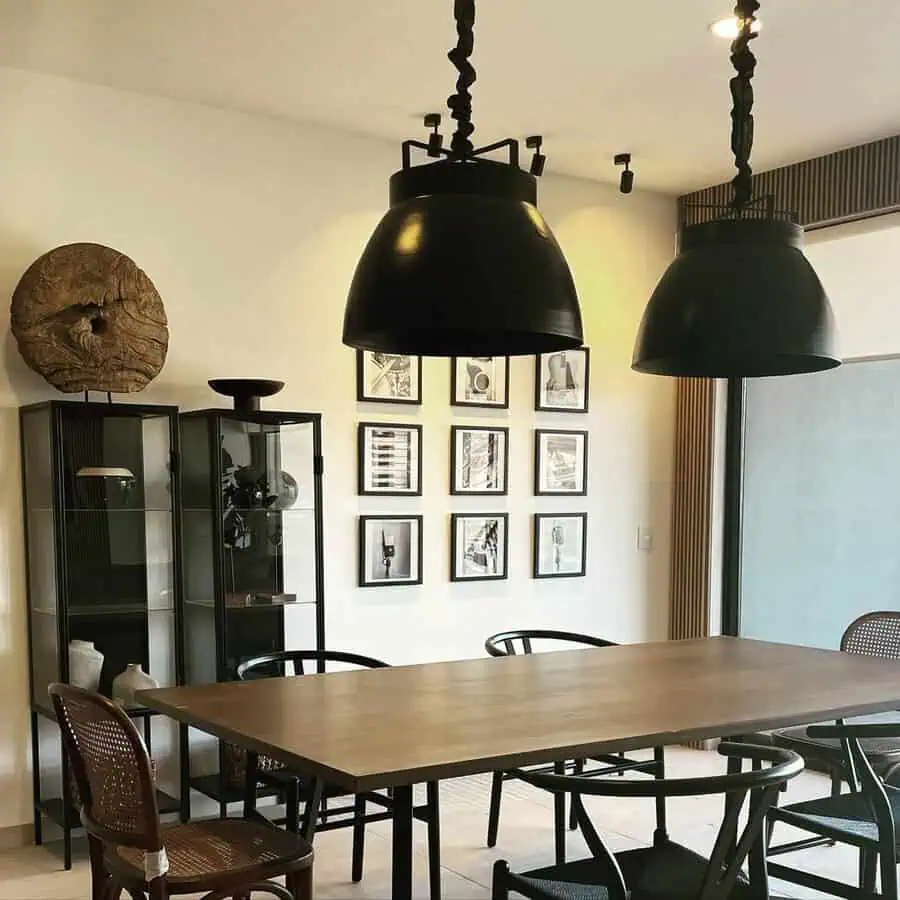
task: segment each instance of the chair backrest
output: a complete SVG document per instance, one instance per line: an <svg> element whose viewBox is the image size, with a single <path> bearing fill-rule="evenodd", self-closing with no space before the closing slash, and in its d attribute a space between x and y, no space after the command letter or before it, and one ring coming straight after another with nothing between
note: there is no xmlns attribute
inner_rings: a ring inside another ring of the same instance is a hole
<svg viewBox="0 0 900 900"><path fill-rule="evenodd" d="M372 657L349 652L325 650L285 650L261 655L243 660L237 667L236 672L239 680L248 680L252 678L305 675L308 663L311 672L319 673L326 672L331 664L361 668L383 668L388 667L387 663Z"/></svg>
<svg viewBox="0 0 900 900"><path fill-rule="evenodd" d="M101 695L69 685L52 684L49 691L69 762L72 767L81 801L81 819L88 833L106 843L135 847L151 852L163 849L154 780L148 753L136 726L122 709Z"/></svg>
<svg viewBox="0 0 900 900"><path fill-rule="evenodd" d="M534 642L557 642L575 644L585 647L604 647L615 646L615 642L588 635L572 632L537 629L531 630L520 630L504 632L492 635L485 642L485 649L491 656L498 657L511 655L533 653Z"/></svg>
<svg viewBox="0 0 900 900"><path fill-rule="evenodd" d="M803 759L794 752L777 748L722 742L718 752L727 757L751 761L755 768L751 771L708 777L672 779L649 779L596 778L568 775L545 774L532 771L515 771L515 775L533 786L555 793L569 794L579 827L592 854L611 880L611 897L627 897L624 878L615 857L599 836L584 806L582 796L633 797L679 797L721 794L728 796L725 814L711 853L697 900L726 900L730 895L742 866L754 844L761 840L767 812L774 802L781 787L803 770ZM738 825L745 803L748 808L744 830L738 836Z"/></svg>
<svg viewBox="0 0 900 900"><path fill-rule="evenodd" d="M900 611L887 610L870 612L859 617L848 626L841 639L840 649L845 652L891 659L900 659Z"/></svg>

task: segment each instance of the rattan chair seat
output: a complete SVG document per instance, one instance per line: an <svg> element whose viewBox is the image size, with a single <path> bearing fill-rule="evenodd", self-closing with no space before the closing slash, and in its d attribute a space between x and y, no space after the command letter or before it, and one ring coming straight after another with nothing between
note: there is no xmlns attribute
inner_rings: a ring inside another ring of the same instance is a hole
<svg viewBox="0 0 900 900"><path fill-rule="evenodd" d="M774 745L800 753L805 759L820 760L835 768L842 768L844 761L844 755L839 739L811 738L807 736L807 726L775 730L771 735L771 741ZM860 745L876 772L882 776L890 774L892 769L900 762L900 739L892 738L867 738L860 740ZM889 723L900 722L900 712L891 712L859 717L850 720L853 724L868 723Z"/></svg>
<svg viewBox="0 0 900 900"><path fill-rule="evenodd" d="M769 818L819 834L835 837L845 842L856 844L863 843L878 844L878 828L867 800L862 793L845 793L838 795L805 801L771 809ZM900 790L886 786L886 791L892 808L895 821L900 821Z"/></svg>
<svg viewBox="0 0 900 900"><path fill-rule="evenodd" d="M266 879L289 870L299 870L312 864L313 852L311 845L301 837L266 824L240 819L218 819L184 824L175 824L163 827L163 839L168 859L168 884L170 893L187 893L214 890L220 885L233 885L237 876L243 876L247 882ZM144 885L145 881L144 852L131 847L117 846L106 852L106 867L124 884Z"/></svg>
<svg viewBox="0 0 900 900"><path fill-rule="evenodd" d="M629 900L697 900L708 860L691 850L673 842L668 841L657 847L640 848L615 854L629 889ZM526 896L551 900L606 900L608 893L602 868L595 859L586 859L509 876L511 885ZM745 876L740 876L730 895L731 900L755 900L755 895Z"/></svg>

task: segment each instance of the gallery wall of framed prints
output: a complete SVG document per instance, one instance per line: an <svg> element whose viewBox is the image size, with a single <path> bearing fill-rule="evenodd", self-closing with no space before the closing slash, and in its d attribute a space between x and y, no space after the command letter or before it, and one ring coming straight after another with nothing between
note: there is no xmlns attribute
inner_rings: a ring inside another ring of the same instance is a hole
<svg viewBox="0 0 900 900"><path fill-rule="evenodd" d="M525 530L525 508L529 507L527 532L530 536L530 578L537 579L584 577L588 566L588 512L571 507L556 510L561 498L587 498L589 430L565 427L567 417L590 412L590 349L583 348L532 357L533 410L530 414L533 448L527 455L522 414L511 416L510 372L517 378L519 403L527 396L522 378L528 361L497 357L460 357L424 362L422 357L355 351L357 402L374 413L383 411L367 404L384 404L385 421L366 420L357 422L357 485L360 498L386 498L383 509L361 510L357 518L358 578L359 587L392 587L420 585L429 577L423 570L435 553L423 553L425 521L418 507L427 495L430 474L432 487L444 451L449 456L447 555L450 563L444 577L454 584L509 579L511 551L515 568L525 557L525 547L518 546ZM449 366L450 397L442 425L433 424L435 404L431 401L429 418L422 418L424 367ZM531 491L518 479L530 469L532 480ZM511 532L509 502L517 509ZM444 448L436 430L447 427ZM439 508L429 496L429 507L439 519ZM513 484L510 480L510 454L515 461Z"/></svg>

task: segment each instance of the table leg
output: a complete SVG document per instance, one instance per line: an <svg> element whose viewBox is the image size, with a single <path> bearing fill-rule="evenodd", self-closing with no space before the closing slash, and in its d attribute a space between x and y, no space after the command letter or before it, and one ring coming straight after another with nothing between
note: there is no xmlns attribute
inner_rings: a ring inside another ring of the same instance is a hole
<svg viewBox="0 0 900 900"><path fill-rule="evenodd" d="M554 821L555 855L556 865L563 865L566 861L566 832L567 828L566 817L566 795L562 793L555 793L554 798ZM560 762L553 763L554 773L560 775L565 774L565 762Z"/></svg>
<svg viewBox="0 0 900 900"><path fill-rule="evenodd" d="M413 818L413 787L410 785L396 786L393 791L392 876L392 887L391 896L392 900L412 900Z"/></svg>

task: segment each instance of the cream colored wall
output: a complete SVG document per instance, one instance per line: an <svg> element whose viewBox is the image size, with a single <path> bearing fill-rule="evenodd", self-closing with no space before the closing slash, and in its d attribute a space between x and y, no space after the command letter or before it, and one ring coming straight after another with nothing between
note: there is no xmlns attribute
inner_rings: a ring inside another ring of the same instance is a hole
<svg viewBox="0 0 900 900"><path fill-rule="evenodd" d="M513 360L510 412L489 419L511 426L510 497L486 503L447 496L450 423L485 420L450 408L448 362L425 361L423 408L413 413L356 405L353 353L339 342L345 293L361 248L385 208L388 176L399 162L399 148L388 143L0 69L0 108L4 112L0 154L0 294L7 297L32 259L61 242L98 241L127 252L149 273L167 303L172 343L165 371L141 399L197 407L218 402L205 385L210 376L274 376L288 383L278 402L289 408L323 411L325 421L327 630L329 645L371 653L397 663L481 654L484 635L504 627L547 626L585 630L625 641L665 637L673 385L668 380L634 375L629 368L632 341L643 304L673 251L674 201L638 192L629 197L589 182L550 177L541 180L540 202L571 263L582 300L592 358L591 413L585 417L533 413L531 359ZM26 625L16 407L54 393L23 365L8 330L0 350L0 549L0 701L5 727L0 730L0 826L29 821ZM425 478L423 499L379 501L355 496L355 423L362 417L418 421L424 425ZM355 517L360 513L400 509L425 512L425 585L362 591L355 587ZM447 572L449 511L504 508L510 515L511 578L501 583L450 585ZM531 497L531 433L536 424L591 429L589 496L571 501ZM535 509L589 511L589 561L586 579L539 582L530 579L530 515ZM651 526L656 540L652 553L636 551L637 526Z"/></svg>

